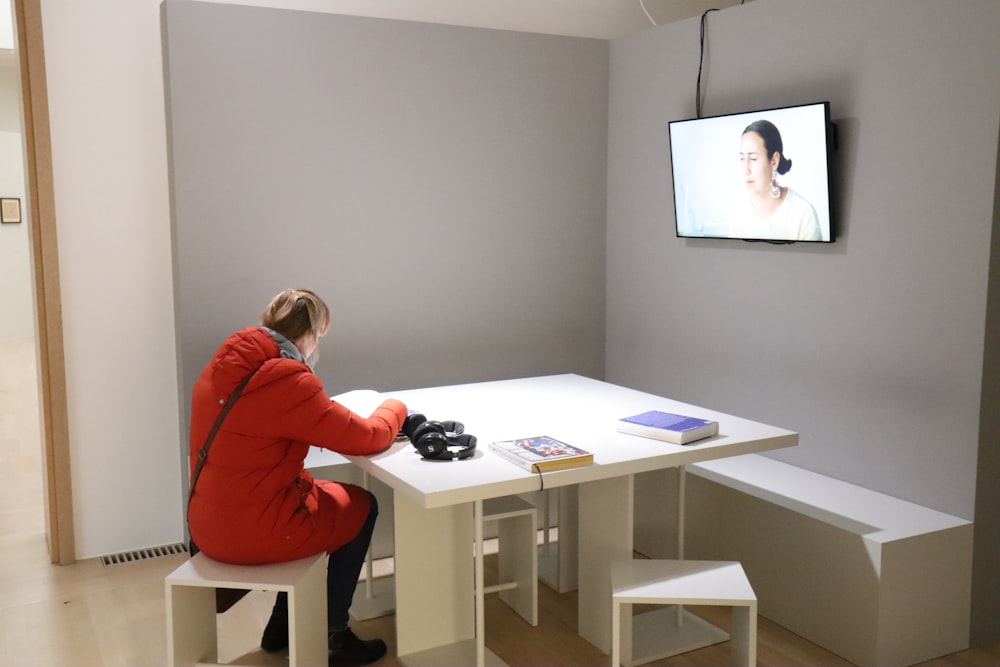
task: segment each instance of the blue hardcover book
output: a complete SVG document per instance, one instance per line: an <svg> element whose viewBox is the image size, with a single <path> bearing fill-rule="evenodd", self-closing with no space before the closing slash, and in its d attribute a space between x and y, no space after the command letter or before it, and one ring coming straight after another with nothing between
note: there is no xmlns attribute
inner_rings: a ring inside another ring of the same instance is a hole
<svg viewBox="0 0 1000 667"><path fill-rule="evenodd" d="M677 414L654 410L619 419L617 423L617 432L658 439L676 444L685 444L718 434L718 422Z"/></svg>

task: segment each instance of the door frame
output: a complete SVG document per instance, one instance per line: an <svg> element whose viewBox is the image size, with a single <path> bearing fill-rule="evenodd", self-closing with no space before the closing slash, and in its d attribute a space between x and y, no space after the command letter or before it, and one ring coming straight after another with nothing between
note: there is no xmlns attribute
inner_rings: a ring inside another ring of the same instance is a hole
<svg viewBox="0 0 1000 667"><path fill-rule="evenodd" d="M13 0L22 103L26 173L27 220L31 247L36 322L37 358L39 373L39 404L43 459L45 527L51 563L70 564L76 561L75 554L68 417L53 174L42 27L41 0Z"/></svg>

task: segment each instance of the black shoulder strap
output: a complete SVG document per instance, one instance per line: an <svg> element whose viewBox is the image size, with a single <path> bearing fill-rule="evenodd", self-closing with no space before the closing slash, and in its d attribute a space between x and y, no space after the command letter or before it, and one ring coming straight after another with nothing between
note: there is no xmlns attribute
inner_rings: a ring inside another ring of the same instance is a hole
<svg viewBox="0 0 1000 667"><path fill-rule="evenodd" d="M207 457L208 451L220 426L234 403L241 394L251 379L260 367L260 365L247 375L234 390L231 395L227 399L208 434L204 443L198 452L198 459L189 484L188 505L189 510L192 496L198 479Z"/></svg>

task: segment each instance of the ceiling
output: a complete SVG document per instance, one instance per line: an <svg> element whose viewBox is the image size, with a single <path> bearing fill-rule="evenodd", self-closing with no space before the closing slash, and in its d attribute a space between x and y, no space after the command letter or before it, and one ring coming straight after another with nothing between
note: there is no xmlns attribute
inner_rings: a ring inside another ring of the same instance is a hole
<svg viewBox="0 0 1000 667"><path fill-rule="evenodd" d="M699 16L709 9L720 9L742 4L750 0L460 0L251 0L201 0L214 2L397 19L477 27L611 39L665 23Z"/></svg>
<svg viewBox="0 0 1000 667"><path fill-rule="evenodd" d="M709 9L721 9L745 3L750 0L464 0L460 2L452 0L326 0L200 0L212 2L429 22L455 25L611 39L667 23L699 16ZM11 14L11 0L0 0L0 32L9 35L6 39L0 33L0 67L16 67L17 61L13 47L12 25L2 20Z"/></svg>

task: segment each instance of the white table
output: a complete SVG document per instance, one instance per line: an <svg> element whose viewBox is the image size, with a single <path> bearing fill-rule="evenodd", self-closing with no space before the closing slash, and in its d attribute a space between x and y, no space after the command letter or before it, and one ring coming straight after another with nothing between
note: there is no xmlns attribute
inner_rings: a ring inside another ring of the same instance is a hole
<svg viewBox="0 0 1000 667"><path fill-rule="evenodd" d="M611 644L610 562L633 554L634 473L797 445L797 433L572 374L401 391L387 393L434 420L461 420L480 444L473 458L460 461L425 461L408 442L398 443L377 456L346 458L394 490L396 623L398 656L405 665L478 665L500 663L484 646L481 512L483 499L578 484L578 630L582 636L607 654ZM594 453L594 465L546 473L541 478L488 452L488 442L546 434ZM684 446L616 433L616 419L655 408L719 421L718 436ZM339 455L315 450L306 462L312 469L340 459Z"/></svg>

